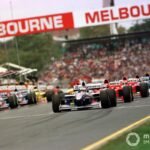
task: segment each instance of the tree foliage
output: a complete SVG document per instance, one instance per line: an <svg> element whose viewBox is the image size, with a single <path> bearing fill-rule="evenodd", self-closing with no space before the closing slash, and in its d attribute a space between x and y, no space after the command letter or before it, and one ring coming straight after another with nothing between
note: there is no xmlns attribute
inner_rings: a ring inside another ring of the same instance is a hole
<svg viewBox="0 0 150 150"><path fill-rule="evenodd" d="M102 36L106 36L110 34L109 26L107 25L103 25L105 26L99 26L87 27L80 29L80 32L81 38L89 38Z"/></svg>
<svg viewBox="0 0 150 150"><path fill-rule="evenodd" d="M0 46L0 63L9 62L15 63L18 64L17 51L16 44L17 42L18 48L18 53L20 61L20 65L27 67L36 68L40 71L41 70L47 65L45 64L50 64L51 57L53 57L57 58L62 54L61 50L61 46L60 43L58 43L52 40L52 38L51 34L47 33L45 33L41 34L29 35L17 37L12 40L5 43L1 43Z"/></svg>
<svg viewBox="0 0 150 150"><path fill-rule="evenodd" d="M137 22L136 24L129 29L129 32L139 32L146 31L150 31L150 19L146 19L148 20L143 20L142 23Z"/></svg>
<svg viewBox="0 0 150 150"><path fill-rule="evenodd" d="M80 29L81 38L86 38L99 37L106 36L110 35L110 26L108 25L101 25L103 26L98 26L88 27ZM126 29L124 27L120 26L118 27L117 28L117 29L120 35L121 34L122 34L126 32Z"/></svg>

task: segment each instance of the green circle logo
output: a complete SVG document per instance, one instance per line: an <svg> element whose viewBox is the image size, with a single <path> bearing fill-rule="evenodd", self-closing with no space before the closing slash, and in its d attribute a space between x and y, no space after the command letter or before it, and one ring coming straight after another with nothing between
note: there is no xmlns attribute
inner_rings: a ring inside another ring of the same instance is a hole
<svg viewBox="0 0 150 150"><path fill-rule="evenodd" d="M133 132L131 133L129 133L126 138L126 142L129 146L133 147L138 146L138 145L140 142L140 137L137 133ZM133 139L134 139L134 140L133 141Z"/></svg>

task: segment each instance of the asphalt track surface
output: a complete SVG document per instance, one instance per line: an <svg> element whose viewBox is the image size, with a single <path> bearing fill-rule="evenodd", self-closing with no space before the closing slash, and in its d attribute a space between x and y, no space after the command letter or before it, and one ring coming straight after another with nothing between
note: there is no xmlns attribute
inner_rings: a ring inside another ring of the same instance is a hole
<svg viewBox="0 0 150 150"><path fill-rule="evenodd" d="M150 97L142 99L137 97L134 102L130 103L119 103L116 108L104 109L99 109L76 111L68 112L64 112L56 114L53 113L51 107L51 103L47 104L42 104L34 106L25 106L25 107L12 110L0 111L0 150L78 150L101 139L106 136L122 128L127 126L132 123L150 114Z"/></svg>

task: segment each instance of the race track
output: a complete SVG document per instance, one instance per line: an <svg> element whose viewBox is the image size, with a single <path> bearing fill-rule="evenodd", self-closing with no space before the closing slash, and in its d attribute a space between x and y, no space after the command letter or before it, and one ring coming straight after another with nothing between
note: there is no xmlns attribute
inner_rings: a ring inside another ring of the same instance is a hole
<svg viewBox="0 0 150 150"><path fill-rule="evenodd" d="M134 102L124 104L120 102L116 108L104 109L98 109L78 111L66 112L56 114L52 113L51 104L42 104L35 106L26 106L22 108L12 110L0 111L0 130L1 128L0 137L0 150L78 150L122 128L150 114L150 97L145 99L136 98Z"/></svg>

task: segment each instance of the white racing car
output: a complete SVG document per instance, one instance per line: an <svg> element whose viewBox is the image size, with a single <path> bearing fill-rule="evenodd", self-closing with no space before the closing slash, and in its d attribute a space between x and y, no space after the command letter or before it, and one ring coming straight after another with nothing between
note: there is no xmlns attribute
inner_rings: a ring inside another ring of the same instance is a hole
<svg viewBox="0 0 150 150"><path fill-rule="evenodd" d="M9 96L8 95L8 100L10 108L16 108L20 105L21 106L31 104L35 104L37 103L36 96L34 92L30 92L27 90L21 90L19 91L15 91L11 92Z"/></svg>
<svg viewBox="0 0 150 150"><path fill-rule="evenodd" d="M27 89L25 86L18 86L20 85L15 86L11 85L13 86L0 86L0 92L1 96L0 97L2 98L0 98L2 102L0 104L4 106L4 102L5 102L10 105L8 106L11 108L17 108L20 104L20 106L30 104L36 104L37 102L35 92L32 90Z"/></svg>
<svg viewBox="0 0 150 150"><path fill-rule="evenodd" d="M0 110L1 110L9 108L9 104L7 100L7 96L5 94L1 93L0 94Z"/></svg>
<svg viewBox="0 0 150 150"><path fill-rule="evenodd" d="M115 107L117 104L116 99L116 95L115 90L107 88L106 85L103 84L93 83L89 84L85 84L79 85L74 86L74 90L73 88L71 95L70 93L64 93L61 91L59 91L53 95L52 100L52 108L55 113L59 112L63 110L74 110L97 107L100 108L100 107L104 108Z"/></svg>

